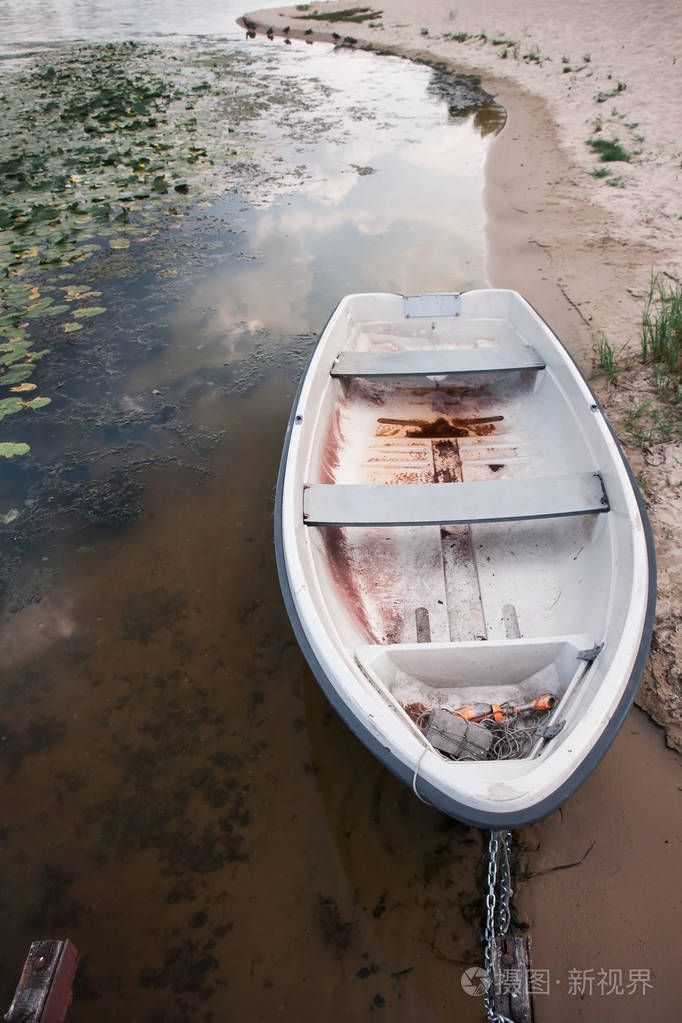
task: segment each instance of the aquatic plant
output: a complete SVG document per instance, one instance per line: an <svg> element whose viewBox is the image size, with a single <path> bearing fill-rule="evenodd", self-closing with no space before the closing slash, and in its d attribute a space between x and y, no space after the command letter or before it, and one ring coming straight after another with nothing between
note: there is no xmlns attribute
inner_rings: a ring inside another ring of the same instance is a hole
<svg viewBox="0 0 682 1023"><path fill-rule="evenodd" d="M45 323L69 336L83 329L85 322L107 311L95 301L101 293L64 283L59 276L80 262L146 242L156 235L161 217L178 214L177 206L211 160L227 161L237 155L228 116L239 113L234 78L223 85L222 76L197 59L183 62L159 48L123 43L97 46L70 46L43 62L3 79L0 117L0 418L45 406L51 399L30 394L36 386L29 381L47 350L39 344ZM0 458L27 452L29 446L13 438L9 447L0 447ZM220 108L223 127L216 128L215 107Z"/></svg>

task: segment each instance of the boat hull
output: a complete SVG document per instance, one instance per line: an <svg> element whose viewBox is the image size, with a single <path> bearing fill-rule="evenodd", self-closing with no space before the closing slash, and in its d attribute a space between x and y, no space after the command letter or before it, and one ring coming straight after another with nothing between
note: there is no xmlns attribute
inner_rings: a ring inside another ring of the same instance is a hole
<svg viewBox="0 0 682 1023"><path fill-rule="evenodd" d="M650 526L636 481L598 402L570 357L533 310L514 293L491 291L455 297L465 308L454 313L448 302L432 316L408 315L401 296L349 296L338 308L323 331L295 399L286 434L276 494L275 541L281 592L301 650L333 708L371 752L425 802L468 824L491 829L521 826L549 815L575 791L605 755L632 703L648 654L655 602L655 565ZM535 743L531 755L485 763L454 761L425 739L410 708L453 708L478 696L510 703L536 691L548 679L554 681L565 735ZM576 404L589 429L577 457L562 456L559 476L539 475L515 424L516 406L531 414L557 400L554 390ZM516 328L513 344L460 344L468 307L481 322L490 299L496 323L505 307L533 334L530 350ZM419 369L410 320L417 320L420 344L430 321L446 341L428 348L428 385ZM517 592L523 631L498 624L500 592ZM583 574L581 544L596 566L593 603L582 615ZM450 423L448 435L414 437L414 422ZM386 465L388 449L409 449L410 469ZM543 546L568 568L550 572L532 549ZM434 548L442 553L431 575L447 577L442 597L434 597L430 569ZM452 440L453 422L484 432ZM430 453L431 490L421 469L422 446ZM491 439L483 420L500 423L501 435ZM631 600L613 599L616 588L632 588ZM448 552L457 575L448 590ZM539 590L535 604L523 599L528 587ZM406 592L403 603L391 597L391 585ZM562 614L549 606L553 586ZM417 609L416 633L405 607ZM483 463L492 483L476 478ZM450 514L450 490L459 499ZM419 635L419 611L428 633ZM378 319L371 302L380 298ZM339 327L351 315L352 328Z"/></svg>

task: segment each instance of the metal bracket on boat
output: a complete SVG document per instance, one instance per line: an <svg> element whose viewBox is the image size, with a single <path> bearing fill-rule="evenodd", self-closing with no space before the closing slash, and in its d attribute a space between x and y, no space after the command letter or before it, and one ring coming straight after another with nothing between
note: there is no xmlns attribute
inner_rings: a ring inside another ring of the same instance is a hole
<svg viewBox="0 0 682 1023"><path fill-rule="evenodd" d="M461 293L443 293L439 294L427 294L409 295L403 297L403 310L406 318L417 317L459 316L461 311Z"/></svg>
<svg viewBox="0 0 682 1023"><path fill-rule="evenodd" d="M583 650L578 652L577 657L580 660L591 662L595 660L603 648L604 644L602 643L590 649Z"/></svg>
<svg viewBox="0 0 682 1023"><path fill-rule="evenodd" d="M548 740L552 739L558 735L565 725L565 719L557 722L539 726L536 731L536 737Z"/></svg>

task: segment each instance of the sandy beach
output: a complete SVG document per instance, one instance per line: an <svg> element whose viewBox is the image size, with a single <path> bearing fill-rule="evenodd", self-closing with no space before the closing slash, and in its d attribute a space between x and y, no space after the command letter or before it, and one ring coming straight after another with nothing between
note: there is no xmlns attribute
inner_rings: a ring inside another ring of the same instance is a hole
<svg viewBox="0 0 682 1023"><path fill-rule="evenodd" d="M246 15L259 31L349 45L368 47L480 75L483 86L507 109L507 124L491 145L485 180L489 284L520 290L554 328L589 376L595 374L597 341L604 335L622 363L639 355L643 304L654 273L669 283L682 280L682 16L675 0L653 0L644 7L630 0L573 0L569 8L540 0L526 0L513 6L498 0L464 2L388 0L362 23L306 19L306 15L349 10L346 4L336 2L263 10ZM653 394L652 370L636 363L610 384L600 378L592 381L626 450L646 497L655 536L659 579L656 630L648 669L636 700L665 731L668 744L682 752L682 636L679 597L682 587L679 531L682 520L682 452L679 440L636 443L627 421ZM587 142L594 139L618 141L630 159L604 164Z"/></svg>

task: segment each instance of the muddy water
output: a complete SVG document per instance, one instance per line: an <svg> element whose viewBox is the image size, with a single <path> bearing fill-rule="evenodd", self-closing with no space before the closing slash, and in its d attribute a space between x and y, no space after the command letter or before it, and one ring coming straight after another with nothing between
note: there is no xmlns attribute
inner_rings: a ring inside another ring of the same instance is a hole
<svg viewBox="0 0 682 1023"><path fill-rule="evenodd" d="M81 555L64 543L53 552L61 574L52 591L13 622L12 681L5 684L4 907L3 963L18 965L25 943L38 934L68 933L85 955L77 987L75 1019L307 1019L311 1000L325 1019L364 1019L374 1006L397 1019L446 1019L462 995L453 959L477 961L470 919L476 915L479 835L431 812L377 766L332 714L303 664L281 606L272 557L272 488L291 391L275 377L232 403L205 398L199 411L205 424L226 429L226 439L206 461L213 474L200 484L183 468L147 480L144 517L118 535L80 535ZM477 1019L475 1004L461 1006Z"/></svg>
<svg viewBox="0 0 682 1023"><path fill-rule="evenodd" d="M0 690L0 912L0 976L7 1005L30 940L68 934L82 953L74 1006L75 1021L330 1020L481 1020L480 1000L463 993L461 971L478 963L483 835L433 812L382 770L330 711L300 656L281 604L272 551L273 494L282 436L298 377L318 330L341 293L357 289L435 290L484 284L480 190L486 141L470 119L454 125L429 87L430 72L397 62L256 42L272 73L294 82L302 66L346 91L317 113L335 125L327 137L307 145L305 125L262 120L262 163L271 167L251 196L216 194L177 223L145 270L128 264L101 285L117 320L100 329L121 338L106 401L141 416L92 429L86 475L94 481L133 463L142 515L96 526L62 521L23 550L20 607L3 618ZM537 968L550 970L553 996L540 1003L541 1020L643 1018L673 1019L672 949L677 917L668 884L679 861L679 829L669 829L648 796L648 777L667 806L678 793L659 736L637 712L604 764L562 814L524 833L535 871L578 859L593 838L598 842L581 868L537 875L523 888L522 911L534 923ZM86 425L58 423L30 438L45 459L72 449ZM596 986L600 968L649 969L651 988L607 993ZM569 989L569 969L594 970L592 993ZM11 478L3 495L15 504L26 481ZM74 398L88 394L85 379L70 384ZM277 184L277 165L290 173L286 189Z"/></svg>

